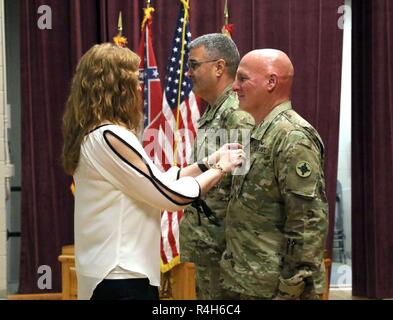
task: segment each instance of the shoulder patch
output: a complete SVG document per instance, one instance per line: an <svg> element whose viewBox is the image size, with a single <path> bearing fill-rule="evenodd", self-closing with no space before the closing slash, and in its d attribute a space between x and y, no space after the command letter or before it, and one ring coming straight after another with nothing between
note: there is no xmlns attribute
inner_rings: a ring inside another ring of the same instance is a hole
<svg viewBox="0 0 393 320"><path fill-rule="evenodd" d="M299 161L296 166L296 172L298 175L299 176L303 178L306 178L310 176L312 172L312 168L309 162L305 161L301 160L303 161Z"/></svg>

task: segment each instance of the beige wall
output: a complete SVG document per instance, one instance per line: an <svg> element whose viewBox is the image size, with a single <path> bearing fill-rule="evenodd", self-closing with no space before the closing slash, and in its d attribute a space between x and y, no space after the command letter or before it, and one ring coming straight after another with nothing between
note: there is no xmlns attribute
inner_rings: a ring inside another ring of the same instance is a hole
<svg viewBox="0 0 393 320"><path fill-rule="evenodd" d="M338 170L338 178L342 185L342 195L343 219L343 224L345 237L345 252L347 259L347 264L351 265L351 248L352 244L351 239L351 217L352 213L351 202L351 194L352 190L351 185L351 126L352 113L351 106L351 94L352 90L351 79L351 34L352 22L349 16L344 27L343 52L342 79L341 104L340 121L339 153ZM345 3L347 6L351 6L351 0L346 0Z"/></svg>
<svg viewBox="0 0 393 320"><path fill-rule="evenodd" d="M6 244L6 213L6 177L10 175L10 168L7 164L7 156L5 152L5 129L6 83L5 76L6 72L5 65L5 51L4 22L4 2L0 0L0 298L5 298L7 291L7 272L6 267L7 263L6 254L7 256Z"/></svg>

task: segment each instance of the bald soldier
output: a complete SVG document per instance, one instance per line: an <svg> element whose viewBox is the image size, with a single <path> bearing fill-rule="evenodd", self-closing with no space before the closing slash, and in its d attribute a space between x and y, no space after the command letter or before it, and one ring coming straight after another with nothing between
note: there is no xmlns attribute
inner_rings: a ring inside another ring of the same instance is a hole
<svg viewBox="0 0 393 320"><path fill-rule="evenodd" d="M222 269L222 284L231 294L233 299L319 299L324 287L324 274L323 255L328 223L328 207L325 193L324 166L324 147L318 132L291 108L291 91L294 74L294 68L288 56L279 50L264 49L253 51L245 55L240 63L233 89L238 95L240 108L250 113L255 119L255 128L251 136L250 149L250 169L247 175L234 177L226 220L226 249L220 262Z"/></svg>
<svg viewBox="0 0 393 320"><path fill-rule="evenodd" d="M239 110L239 105L237 97L232 88L240 58L238 50L234 42L223 34L215 33L201 36L191 42L188 64L189 69L188 74L193 83L193 92L208 103L207 109L198 122L198 134L193 147L193 161L200 161L200 168L205 171L209 166L209 162L206 156L217 150L224 142L238 142L244 144L243 139L248 143L251 131L254 125L254 120L249 113ZM196 286L198 299L224 299L223 292L219 282L220 276L219 262L225 247L225 214L228 206L230 189L232 177L230 175L222 179L220 183L210 190L205 198L186 210L180 225L180 253L182 262L190 261L196 264Z"/></svg>

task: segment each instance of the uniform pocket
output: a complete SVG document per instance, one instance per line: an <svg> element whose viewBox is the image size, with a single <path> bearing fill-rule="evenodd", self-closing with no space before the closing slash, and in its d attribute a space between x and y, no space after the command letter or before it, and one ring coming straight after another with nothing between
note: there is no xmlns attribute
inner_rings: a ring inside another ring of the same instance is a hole
<svg viewBox="0 0 393 320"><path fill-rule="evenodd" d="M251 179L247 176L250 176L256 159L254 158L253 160L252 158L249 167L248 174L235 175L233 178L232 183L231 193L231 197L239 198L239 195L243 193L243 187L246 181L250 180Z"/></svg>

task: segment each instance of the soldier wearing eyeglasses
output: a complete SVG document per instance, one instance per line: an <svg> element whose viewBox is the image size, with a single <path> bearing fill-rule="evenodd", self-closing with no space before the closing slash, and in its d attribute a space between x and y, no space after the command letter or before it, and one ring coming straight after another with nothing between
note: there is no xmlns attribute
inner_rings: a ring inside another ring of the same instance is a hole
<svg viewBox="0 0 393 320"><path fill-rule="evenodd" d="M232 88L240 58L238 50L234 42L225 35L216 33L204 35L192 41L190 45L190 53L188 63L188 75L192 80L194 93L208 103L205 113L201 117L198 123L198 134L193 146L193 161L201 161L201 167L209 168L209 162L206 156L225 142L237 142L245 144L247 133L250 133L254 125L254 120L249 113L239 110L239 105L237 97ZM205 199L186 210L180 225L180 253L182 262L194 262L196 266L196 282L198 299L225 299L225 293L220 283L220 271L219 262L225 249L225 217L229 199L232 176L227 176L214 188L210 190Z"/></svg>

